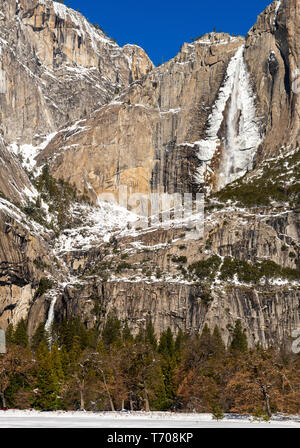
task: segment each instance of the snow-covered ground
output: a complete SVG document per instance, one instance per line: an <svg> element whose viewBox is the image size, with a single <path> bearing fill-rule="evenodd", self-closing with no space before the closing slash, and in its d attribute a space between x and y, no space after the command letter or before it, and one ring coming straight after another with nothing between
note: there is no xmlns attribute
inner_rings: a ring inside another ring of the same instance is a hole
<svg viewBox="0 0 300 448"><path fill-rule="evenodd" d="M150 216L152 225L148 225L148 220L145 215L132 212L121 206L116 203L105 202L99 199L97 206L77 205L72 207L72 215L75 217L84 218L83 226L70 229L66 229L57 240L55 249L57 257L64 252L68 252L74 250L87 250L101 241L109 242L110 238L114 236L119 238L128 236L137 237L141 233L150 232L160 229L165 229L186 228L186 239L198 239L203 235L204 215L204 202L201 195L196 205L197 210L192 212L190 208L192 206L186 201L186 209L181 208L175 211L177 217L171 219L170 209L166 208L163 223L158 220L157 213ZM184 217L178 216L184 209ZM160 247L154 247L154 251ZM143 247L136 247L138 248L143 249Z"/></svg>
<svg viewBox="0 0 300 448"><path fill-rule="evenodd" d="M0 411L0 428L225 428L300 428L300 418L295 416L288 419L281 417L274 417L271 422L259 421L242 416L228 415L222 420L217 421L212 418L211 414L182 414L158 412L147 413L139 412L131 413L113 412L101 412L97 413L89 412L65 412L61 411L51 412L9 410L7 411Z"/></svg>

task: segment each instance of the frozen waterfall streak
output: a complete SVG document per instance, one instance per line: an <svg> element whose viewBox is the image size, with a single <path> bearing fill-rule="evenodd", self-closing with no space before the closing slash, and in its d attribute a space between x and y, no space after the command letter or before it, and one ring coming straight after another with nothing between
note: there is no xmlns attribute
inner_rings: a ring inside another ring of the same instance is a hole
<svg viewBox="0 0 300 448"><path fill-rule="evenodd" d="M219 92L218 96L208 120L208 126L205 139L194 143L198 145L198 157L201 163L196 176L196 180L200 183L204 183L204 174L221 142L218 135L222 123L224 119L224 112L228 101L229 105L226 121L226 134L224 140L222 141L223 153L220 163L219 174L218 189L244 175L248 170L252 168L254 156L261 139L257 122L253 91L250 86L249 77L244 59L244 46L241 46L231 60L228 66L224 83Z"/></svg>
<svg viewBox="0 0 300 448"><path fill-rule="evenodd" d="M281 5L281 0L277 0L277 2L275 10L275 15L277 18L277 15L279 8Z"/></svg>
<svg viewBox="0 0 300 448"><path fill-rule="evenodd" d="M278 12L281 5L281 0L277 0L275 10L273 25L275 26L277 21Z"/></svg>
<svg viewBox="0 0 300 448"><path fill-rule="evenodd" d="M48 314L47 320L45 325L45 329L49 336L49 340L51 344L52 341L51 334L51 329L54 319L54 310L57 299L58 296L56 294L52 299L49 309Z"/></svg>

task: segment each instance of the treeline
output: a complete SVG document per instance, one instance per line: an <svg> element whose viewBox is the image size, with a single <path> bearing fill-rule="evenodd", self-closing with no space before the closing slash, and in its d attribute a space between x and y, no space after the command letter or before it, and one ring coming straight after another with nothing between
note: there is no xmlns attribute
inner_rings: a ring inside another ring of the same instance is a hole
<svg viewBox="0 0 300 448"><path fill-rule="evenodd" d="M211 332L206 324L201 334L185 334L180 330L175 338L170 328L163 332L158 341L151 320L134 338L127 324L122 325L113 311L109 316L101 332L95 328L89 329L78 319L72 319L53 326L50 337L41 323L30 342L27 335L26 322L22 319L15 329L10 325L6 332L8 348L7 354L0 357L0 397L3 407L24 409L33 407L42 410L71 410L84 409L93 411L102 410L167 410L183 412L212 412L216 418L222 418L224 412L245 413L268 418L274 413L297 414L300 410L300 355L272 348L265 350L258 346L249 350L246 335L239 320L232 330L232 341L227 349L224 344L218 326Z"/></svg>

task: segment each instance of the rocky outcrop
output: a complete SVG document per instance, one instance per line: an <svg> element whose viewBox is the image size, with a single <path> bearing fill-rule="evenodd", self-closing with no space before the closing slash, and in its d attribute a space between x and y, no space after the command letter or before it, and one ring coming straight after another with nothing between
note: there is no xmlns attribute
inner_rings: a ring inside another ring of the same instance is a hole
<svg viewBox="0 0 300 448"><path fill-rule="evenodd" d="M257 213L246 215L242 213L232 213L229 218L227 213L220 213L218 222L213 222L213 226L208 222L206 226L207 238L210 242L210 246L213 253L217 253L221 256L228 256L247 261L256 262L266 260L272 260L278 265L294 269L300 267L300 262L298 253L299 249L300 233L300 223L298 213L291 211L284 212L279 207L277 216L272 209L262 209ZM294 253L294 257L290 256Z"/></svg>
<svg viewBox="0 0 300 448"><path fill-rule="evenodd" d="M27 176L23 170L18 160L10 154L0 134L0 158L1 162L0 167L0 196L4 197L11 201L16 203L24 201L28 196L34 196L35 194L34 189L32 185Z"/></svg>
<svg viewBox="0 0 300 448"><path fill-rule="evenodd" d="M55 310L57 320L79 316L88 327L93 327L99 319L103 323L108 313L115 307L119 318L124 322L128 322L134 334L138 333L140 327L144 327L151 318L157 335L169 326L175 334L181 329L188 332L196 332L201 331L206 323L213 329L215 325L219 326L226 344L230 342L233 328L237 319L241 319L243 326L246 330L249 345L253 346L259 342L264 346L279 346L283 343L289 344L292 331L300 326L299 311L300 292L295 288L273 287L266 290L261 287L254 289L250 287L230 286L224 288L215 288L211 301L206 303L206 290L201 286L161 282L153 283L108 282L75 288L68 287L61 298L57 302Z"/></svg>
<svg viewBox="0 0 300 448"><path fill-rule="evenodd" d="M27 318L29 310L34 300L35 293L39 285L39 281L43 276L48 275L57 279L61 278L62 272L59 273L54 263L53 256L49 250L49 236L38 231L25 221L27 220L25 215L21 214L19 210L8 202L0 199L0 312L0 326L5 329L9 323L17 324L21 318Z"/></svg>
<svg viewBox="0 0 300 448"><path fill-rule="evenodd" d="M205 134L205 125L222 83L229 61L243 43L243 38L233 38L228 35L212 34L191 44L184 44L181 51L174 59L153 71L143 79L134 83L111 103L97 111L89 118L77 124L71 132L67 129L59 133L38 157L38 163L49 162L53 176L66 178L70 182L74 183L81 192L85 187L94 201L102 193L107 192L116 193L120 185L126 185L132 192L147 193L155 191L177 192L182 178L186 179L181 185L182 191L192 191L195 180L193 174L198 167L197 148L189 143L202 138Z"/></svg>
<svg viewBox="0 0 300 448"><path fill-rule="evenodd" d="M117 90L121 90L131 82L151 70L153 65L144 51L136 46L126 46L124 50L113 41L105 36L103 32L91 24L79 13L51 0L0 0L0 68L5 88L1 95L1 123L3 136L9 143L16 142L20 144L30 143L40 135L50 134L67 122L77 120L109 101Z"/></svg>
<svg viewBox="0 0 300 448"><path fill-rule="evenodd" d="M39 280L39 275L33 263L34 259L46 257L45 243L40 239L32 234L32 229L25 224L26 218L23 213L20 212L19 207L27 200L28 196L34 197L35 193L33 187L18 161L9 153L1 137L0 156L1 161L0 168L0 325L3 329L11 322L17 323L22 317L26 318Z"/></svg>
<svg viewBox="0 0 300 448"><path fill-rule="evenodd" d="M299 306L300 302L299 283L280 278L274 281L267 280L243 283L234 278L230 281L221 280L217 271L210 279L191 279L189 266L201 260L207 260L218 254L223 263L224 257L243 260L254 265L267 259L285 268L299 269L299 245L300 227L297 213L273 209L261 208L252 213L227 209L207 213L205 231L202 239L193 240L185 239L185 227L141 230L135 234L113 238L109 243L100 242L91 249L64 252L63 259L76 283L68 284L55 303L55 321L78 316L90 327L103 325L109 312L114 308L122 322L128 321L134 334L151 318L158 335L169 326L176 334L180 330L200 333L206 322L212 330L218 324L226 343L230 343L233 328L237 318L241 320L251 347L259 342L264 346L290 344L292 331L298 328L300 323ZM50 301L41 300L35 302L29 312L29 328L33 334L39 323L47 319Z"/></svg>
<svg viewBox="0 0 300 448"><path fill-rule="evenodd" d="M300 124L299 117L300 109L299 94L295 90L299 74L300 55L299 6L298 0L284 0L280 2L274 1L258 18L257 22L249 32L246 39L245 52L245 59L249 68L256 95L257 116L261 117L261 125L265 136L264 143L259 152L259 158L265 158L278 153L279 147L291 145L293 148L299 140Z"/></svg>

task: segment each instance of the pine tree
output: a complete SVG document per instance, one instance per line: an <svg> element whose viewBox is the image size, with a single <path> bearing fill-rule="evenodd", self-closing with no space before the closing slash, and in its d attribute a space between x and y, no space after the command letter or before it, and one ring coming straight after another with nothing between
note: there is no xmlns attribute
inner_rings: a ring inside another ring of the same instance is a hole
<svg viewBox="0 0 300 448"><path fill-rule="evenodd" d="M39 362L41 362L45 360L45 359L49 357L49 348L47 342L44 340L42 340L39 344L36 350L36 357Z"/></svg>
<svg viewBox="0 0 300 448"><path fill-rule="evenodd" d="M41 359L39 367L37 373L37 381L36 385L37 389L37 396L34 402L34 406L38 409L45 410L55 410L60 408L60 401L58 396L60 387L58 378L56 373L54 364L51 358L51 354L44 352L42 355L40 352ZM38 349L41 349L43 343L41 343Z"/></svg>
<svg viewBox="0 0 300 448"><path fill-rule="evenodd" d="M140 344L144 344L145 342L145 331L144 327L140 327L139 330L139 331L134 340L135 340L135 343Z"/></svg>
<svg viewBox="0 0 300 448"><path fill-rule="evenodd" d="M150 394L150 407L158 411L164 411L169 409L170 403L168 399L165 384L163 372L161 366L157 363L153 368L151 374L148 379L147 384Z"/></svg>
<svg viewBox="0 0 300 448"><path fill-rule="evenodd" d="M152 322L151 318L146 327L145 334L145 343L147 343L152 347L153 351L156 351L157 347L157 339L154 331L154 327L152 323Z"/></svg>
<svg viewBox="0 0 300 448"><path fill-rule="evenodd" d="M5 333L6 337L6 343L8 346L12 344L14 340L14 328L12 323L10 323L7 328Z"/></svg>
<svg viewBox="0 0 300 448"><path fill-rule="evenodd" d="M64 346L68 353L71 349L73 344L73 339L75 335L75 333L72 327L72 321L67 321L65 318L57 330L58 334L58 339L60 346Z"/></svg>
<svg viewBox="0 0 300 448"><path fill-rule="evenodd" d="M175 350L176 352L180 352L182 348L184 342L185 336L184 338L184 334L181 328L180 328L176 337L175 342Z"/></svg>
<svg viewBox="0 0 300 448"><path fill-rule="evenodd" d="M107 319L106 323L103 329L102 336L103 341L106 346L108 347L114 343L120 342L121 338L121 323L116 314L115 310L111 312L110 312Z"/></svg>
<svg viewBox="0 0 300 448"><path fill-rule="evenodd" d="M172 357L175 353L175 345L173 335L171 330L169 326L168 329L161 334L158 350L159 353L161 354L165 357Z"/></svg>
<svg viewBox="0 0 300 448"><path fill-rule="evenodd" d="M205 323L205 324L200 337L200 344L204 345L205 346L209 346L211 342L211 335L210 330L207 323Z"/></svg>
<svg viewBox="0 0 300 448"><path fill-rule="evenodd" d="M35 352L40 344L43 340L46 344L47 342L47 337L45 329L45 325L44 323L40 323L35 332L32 338L31 345L32 348Z"/></svg>
<svg viewBox="0 0 300 448"><path fill-rule="evenodd" d="M69 354L70 364L71 368L75 366L77 363L77 362L81 355L82 351L80 341L80 337L78 336L74 336L72 345L71 350L67 353Z"/></svg>
<svg viewBox="0 0 300 448"><path fill-rule="evenodd" d="M213 332L211 339L212 347L213 352L215 356L220 356L218 355L224 354L225 350L225 345L222 339L221 333L218 326L216 325Z"/></svg>
<svg viewBox="0 0 300 448"><path fill-rule="evenodd" d="M175 340L175 352L176 362L178 365L182 361L182 357L184 349L184 345L187 340L188 340L189 337L186 333L185 335L181 329L179 329L177 336Z"/></svg>
<svg viewBox="0 0 300 448"><path fill-rule="evenodd" d="M199 339L200 349L201 349L202 355L204 358L208 358L213 353L212 338L210 330L207 324L208 323L206 323L202 331L202 333Z"/></svg>
<svg viewBox="0 0 300 448"><path fill-rule="evenodd" d="M66 379L70 376L71 368L71 364L69 355L65 347L63 346L60 351L60 356L61 364L63 372L64 378Z"/></svg>
<svg viewBox="0 0 300 448"><path fill-rule="evenodd" d="M64 380L64 375L61 351L60 351L57 343L54 343L51 350L51 362L53 366L56 376L60 384L62 384Z"/></svg>
<svg viewBox="0 0 300 448"><path fill-rule="evenodd" d="M21 319L17 325L15 332L14 331L13 342L17 345L19 345L25 347L25 348L29 346L29 344L27 332L27 327L26 323L24 319Z"/></svg>
<svg viewBox="0 0 300 448"><path fill-rule="evenodd" d="M248 346L247 337L245 333L242 328L241 321L237 319L233 333L233 338L230 347L231 350L236 351L245 352L248 350Z"/></svg>
<svg viewBox="0 0 300 448"><path fill-rule="evenodd" d="M134 339L131 333L130 329L128 325L128 322L126 321L124 326L122 330L122 340L123 344L130 343L134 341Z"/></svg>
<svg viewBox="0 0 300 448"><path fill-rule="evenodd" d="M166 331L161 334L158 350L162 357L161 366L163 374L166 393L168 399L170 405L174 399L175 395L175 388L174 373L176 365L175 350L175 345L173 335L171 330L169 327Z"/></svg>

